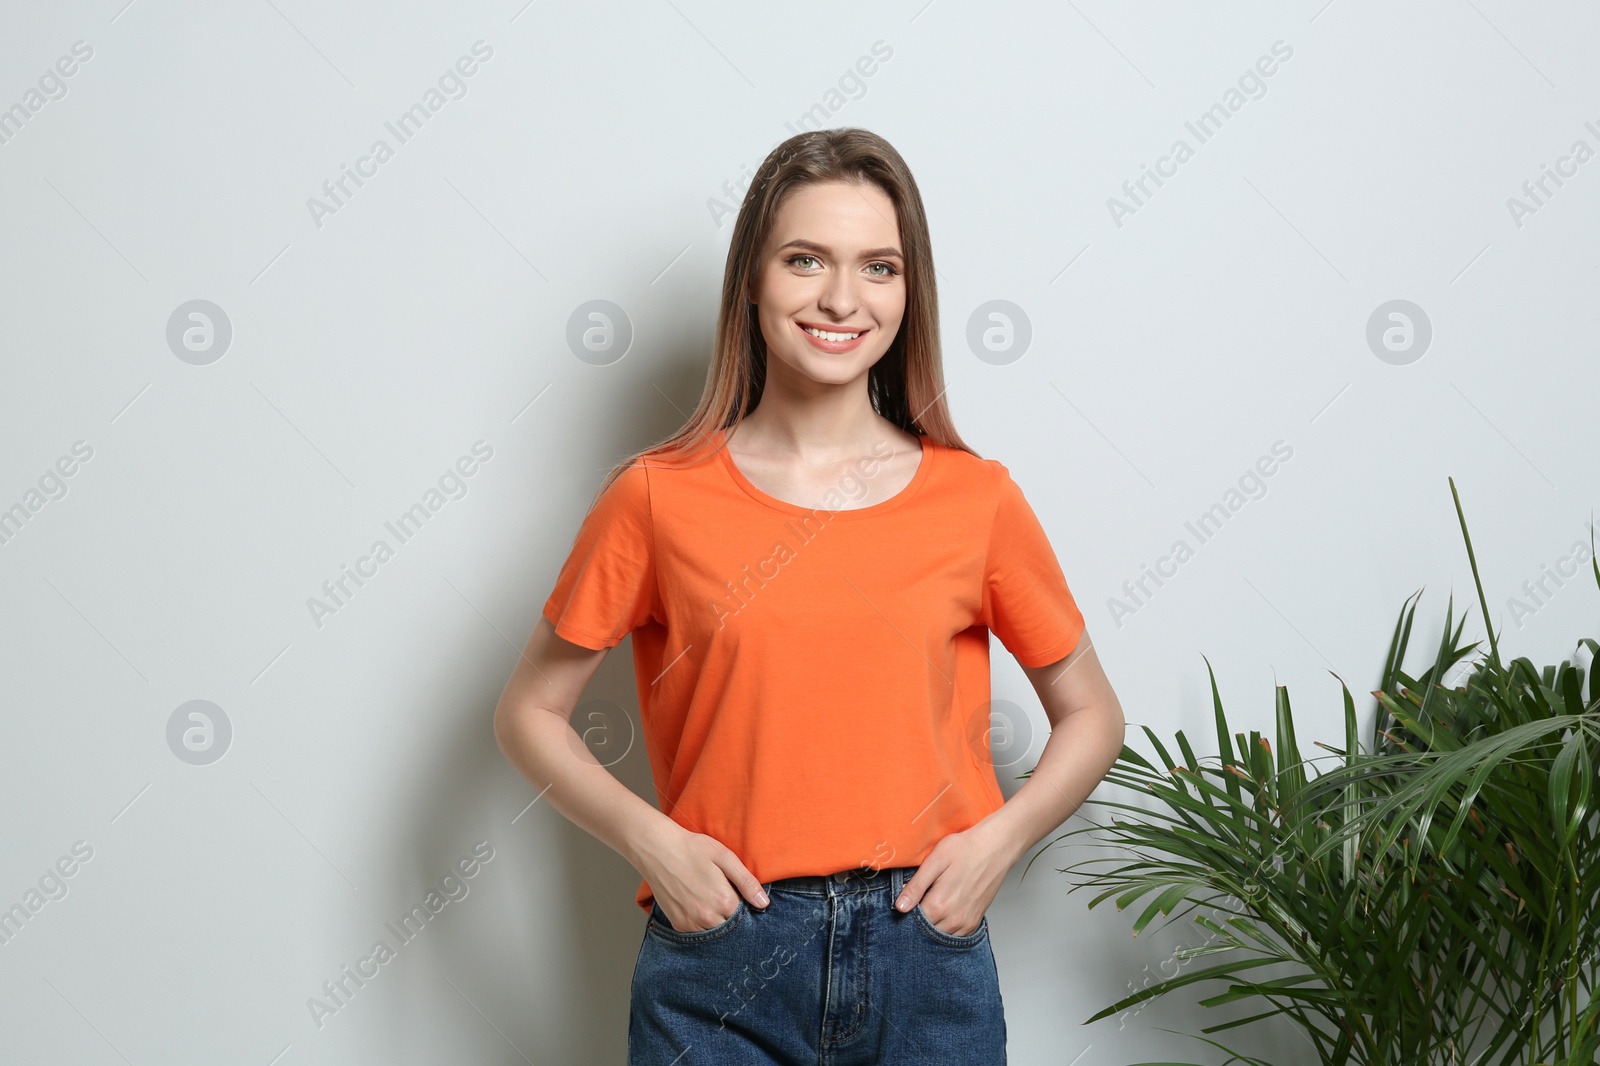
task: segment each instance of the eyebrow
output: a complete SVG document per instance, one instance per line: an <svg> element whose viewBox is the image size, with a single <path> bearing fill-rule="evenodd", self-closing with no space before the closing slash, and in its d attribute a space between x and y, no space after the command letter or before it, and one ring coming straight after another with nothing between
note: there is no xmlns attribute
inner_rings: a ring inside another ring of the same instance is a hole
<svg viewBox="0 0 1600 1066"><path fill-rule="evenodd" d="M824 245L804 239L794 239L781 246L780 251L795 248L827 254L833 250ZM884 257L905 258L900 250L892 245L878 248L865 250L860 254L864 258L879 258Z"/></svg>

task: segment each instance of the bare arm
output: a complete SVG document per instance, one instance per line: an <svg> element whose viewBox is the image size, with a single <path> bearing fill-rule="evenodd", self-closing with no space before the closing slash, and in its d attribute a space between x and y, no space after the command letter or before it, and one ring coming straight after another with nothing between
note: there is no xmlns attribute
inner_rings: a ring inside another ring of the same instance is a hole
<svg viewBox="0 0 1600 1066"><path fill-rule="evenodd" d="M1085 630L1071 655L1053 664L1024 669L1039 696L1053 728L1036 768L1016 793L1000 807L966 831L947 835L936 845L903 890L897 904L905 911L922 902L924 914L941 930L960 935L974 932L1012 866L1036 843L1059 826L1078 809L1114 764L1122 749L1126 723L1121 708Z"/></svg>
<svg viewBox="0 0 1600 1066"><path fill-rule="evenodd" d="M494 734L502 752L554 809L623 856L647 881L674 928L689 930L711 927L733 913L739 894L764 907L760 884L730 850L712 838L685 829L628 788L595 759L571 725L571 716L582 692L608 651L587 648L558 637L550 622L541 615L499 699L494 716Z"/></svg>
<svg viewBox="0 0 1600 1066"><path fill-rule="evenodd" d="M999 827L1011 850L1013 864L1045 836L1058 828L1078 809L1114 765L1123 748L1126 725L1123 710L1085 630L1074 652L1058 663L1023 669L1039 696L1052 728L1036 768L1014 795L986 820Z"/></svg>
<svg viewBox="0 0 1600 1066"><path fill-rule="evenodd" d="M579 646L557 636L551 623L541 616L501 695L495 711L494 734L503 753L555 809L638 867L639 845L653 823L666 817L620 782L594 758L571 725L571 716L583 690L608 652Z"/></svg>

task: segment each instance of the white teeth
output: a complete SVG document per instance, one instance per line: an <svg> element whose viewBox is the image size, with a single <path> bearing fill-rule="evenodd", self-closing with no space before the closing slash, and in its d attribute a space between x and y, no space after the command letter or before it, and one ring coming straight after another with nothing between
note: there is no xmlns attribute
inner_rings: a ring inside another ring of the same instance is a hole
<svg viewBox="0 0 1600 1066"><path fill-rule="evenodd" d="M855 338L861 334L857 333L837 333L825 331L809 327L802 327L810 334L819 338L832 342L844 341Z"/></svg>

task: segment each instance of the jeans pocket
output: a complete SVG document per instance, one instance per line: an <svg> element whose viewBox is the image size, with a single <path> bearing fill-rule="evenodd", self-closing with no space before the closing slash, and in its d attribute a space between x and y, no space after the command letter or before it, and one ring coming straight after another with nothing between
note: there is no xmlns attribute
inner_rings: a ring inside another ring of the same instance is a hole
<svg viewBox="0 0 1600 1066"><path fill-rule="evenodd" d="M675 930L657 902L652 900L650 916L646 930L667 941L680 944L697 944L716 939L733 930L745 915L747 907L746 901L741 896L733 914L716 925L704 930L684 931Z"/></svg>
<svg viewBox="0 0 1600 1066"><path fill-rule="evenodd" d="M912 909L919 929L927 937L937 943L953 947L971 947L977 945L987 936L988 930L986 914L980 921L979 927L969 934L959 935L943 931L936 927L924 911L920 902Z"/></svg>

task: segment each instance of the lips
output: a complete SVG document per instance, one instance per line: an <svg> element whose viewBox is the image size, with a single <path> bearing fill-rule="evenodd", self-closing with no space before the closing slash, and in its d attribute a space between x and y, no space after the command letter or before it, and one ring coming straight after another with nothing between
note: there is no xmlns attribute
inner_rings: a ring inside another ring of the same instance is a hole
<svg viewBox="0 0 1600 1066"><path fill-rule="evenodd" d="M863 328L845 328L814 323L796 322L803 329L817 329L825 332L842 333L851 333L864 334L868 330Z"/></svg>
<svg viewBox="0 0 1600 1066"><path fill-rule="evenodd" d="M852 350L863 342L870 330L826 330L830 332L854 332L858 335L848 340L830 341L817 337L808 331L807 324L796 322L797 329L810 344L817 349L832 354L841 354ZM826 329L824 327L816 326L812 328Z"/></svg>

